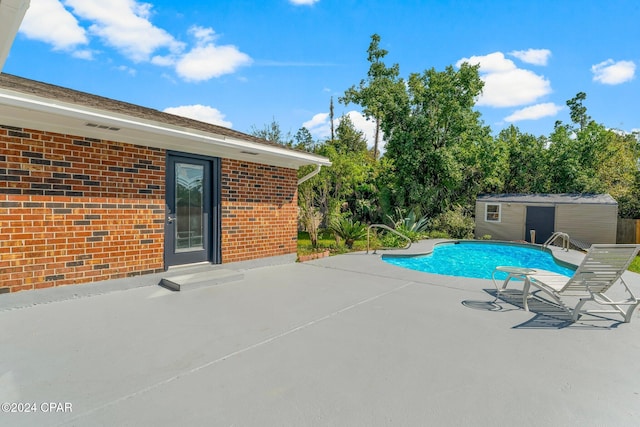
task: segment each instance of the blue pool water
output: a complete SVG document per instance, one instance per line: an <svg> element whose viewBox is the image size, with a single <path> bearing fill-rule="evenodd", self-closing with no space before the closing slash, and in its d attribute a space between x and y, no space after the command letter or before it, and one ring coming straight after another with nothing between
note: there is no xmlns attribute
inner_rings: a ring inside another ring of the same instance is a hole
<svg viewBox="0 0 640 427"><path fill-rule="evenodd" d="M449 243L437 244L431 254L423 256L407 257L384 256L382 259L386 262L401 267L436 274L475 278L490 279L496 266L515 266L553 271L571 277L575 271L571 269L557 264L549 253L538 248L531 248L522 246L494 243L459 242L459 244ZM496 273L496 279L506 279L506 273Z"/></svg>

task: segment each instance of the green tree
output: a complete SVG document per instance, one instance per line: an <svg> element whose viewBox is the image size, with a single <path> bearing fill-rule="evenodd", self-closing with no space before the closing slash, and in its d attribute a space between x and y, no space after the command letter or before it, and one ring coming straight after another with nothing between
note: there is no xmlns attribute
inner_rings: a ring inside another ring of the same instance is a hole
<svg viewBox="0 0 640 427"><path fill-rule="evenodd" d="M627 218L640 218L640 145L635 135L601 128L600 136L601 140L601 148L594 163L595 173L601 185L619 204L619 216Z"/></svg>
<svg viewBox="0 0 640 427"><path fill-rule="evenodd" d="M346 90L344 96L339 99L344 104L354 103L363 107L363 113L366 118L375 120L375 131L373 153L374 159L378 159L379 151L381 123L390 111L389 107L393 104L394 94L404 96L403 82L399 77L399 68L397 64L387 67L383 61L388 51L379 47L381 37L373 33L368 51L368 59L370 66L366 80L362 79L358 87L354 86Z"/></svg>
<svg viewBox="0 0 640 427"><path fill-rule="evenodd" d="M618 201L621 216L633 216L638 210L638 169L640 158L640 151L637 135L616 131L597 123L587 115L587 109L582 103L587 95L581 92L566 103L570 108L570 115L573 125L565 125L558 121L550 138L551 142L548 151L550 187L550 192L609 193Z"/></svg>
<svg viewBox="0 0 640 427"><path fill-rule="evenodd" d="M420 74L411 74L406 87L406 96L401 98L407 105L391 107L394 114L385 115L382 128L389 137L386 155L393 161L396 172L396 193L400 206L421 206L423 213L434 215L457 203L470 204L479 190L485 187L485 172L488 168L481 162L487 158L480 155L483 149L492 148L490 130L482 124L479 113L473 110L475 99L481 92L483 85L478 73L478 67L463 63L458 71L450 66L440 73L432 68Z"/></svg>
<svg viewBox="0 0 640 427"><path fill-rule="evenodd" d="M498 145L504 146L507 152L507 158L502 170L505 172L502 191L508 193L542 193L548 191L548 180L546 138L542 137L536 137L530 134L522 134L516 126L512 125L500 132L496 140Z"/></svg>
<svg viewBox="0 0 640 427"><path fill-rule="evenodd" d="M583 130L587 124L591 119L591 117L587 115L587 108L583 104L584 99L585 101L587 95L583 92L579 92L575 97L567 101L566 104L570 109L570 117L573 123L579 126L579 130Z"/></svg>
<svg viewBox="0 0 640 427"><path fill-rule="evenodd" d="M333 95L330 99L330 110L329 114L330 132L330 140L334 140L335 139L334 118L334 110Z"/></svg>
<svg viewBox="0 0 640 427"><path fill-rule="evenodd" d="M274 118L271 123L264 125L262 129L257 128L256 125L252 126L249 133L254 136L264 139L268 141L280 144L289 147L293 146L293 139L290 132L284 133L281 129L279 124Z"/></svg>
<svg viewBox="0 0 640 427"><path fill-rule="evenodd" d="M294 136L294 142L293 146L298 149L304 150L309 152L313 152L315 144L313 137L309 130L305 127L301 127Z"/></svg>
<svg viewBox="0 0 640 427"><path fill-rule="evenodd" d="M374 179L373 161L367 149L366 141L362 133L356 129L348 116L343 116L336 130L336 139L317 146L314 152L329 158L332 162L332 166L328 168L323 168L320 173L300 186L300 194L304 194L305 209L309 210L310 205L317 207L327 223L345 215L362 218L361 213L368 212L367 206L374 206L367 198L377 192L371 183ZM312 198L313 202L309 203Z"/></svg>
<svg viewBox="0 0 640 427"><path fill-rule="evenodd" d="M367 151L367 143L363 132L356 129L352 121L348 115L343 115L340 119L339 123L336 129L336 139L328 142L336 148L336 151L340 154L345 154L354 152L358 153Z"/></svg>

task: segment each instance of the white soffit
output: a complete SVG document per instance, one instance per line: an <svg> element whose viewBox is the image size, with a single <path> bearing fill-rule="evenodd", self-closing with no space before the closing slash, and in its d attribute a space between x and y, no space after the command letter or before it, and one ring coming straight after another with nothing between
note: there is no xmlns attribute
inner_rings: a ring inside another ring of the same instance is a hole
<svg viewBox="0 0 640 427"><path fill-rule="evenodd" d="M232 159L292 168L313 164L317 165L330 166L331 162L326 158L309 153L281 148L277 146L248 141L188 128L162 123L89 107L81 106L29 95L24 93L0 89L0 124L30 129L116 141L191 153Z"/></svg>

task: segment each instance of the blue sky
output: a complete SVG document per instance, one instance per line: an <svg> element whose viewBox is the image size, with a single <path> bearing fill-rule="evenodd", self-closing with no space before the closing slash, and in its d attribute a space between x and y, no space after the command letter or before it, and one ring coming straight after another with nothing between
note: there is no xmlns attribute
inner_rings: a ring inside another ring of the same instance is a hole
<svg viewBox="0 0 640 427"><path fill-rule="evenodd" d="M586 93L588 113L600 124L627 131L640 130L640 3L636 0L435 1L401 0L264 0L260 1L160 0L32 0L5 65L4 72L220 124L246 133L276 120L284 131L293 133L305 125L317 139L325 138L329 131L328 115L330 98L334 97L336 117L346 113L368 135L373 127L359 113L359 106L338 104L337 99L349 87L365 78L369 66L366 53L372 33L381 35L381 47L389 51L385 63L399 63L402 77L434 67L437 71L465 60L479 64L486 89L476 105L484 121L496 134L511 123L534 135L550 135L556 120L570 121L565 102L581 91Z"/></svg>

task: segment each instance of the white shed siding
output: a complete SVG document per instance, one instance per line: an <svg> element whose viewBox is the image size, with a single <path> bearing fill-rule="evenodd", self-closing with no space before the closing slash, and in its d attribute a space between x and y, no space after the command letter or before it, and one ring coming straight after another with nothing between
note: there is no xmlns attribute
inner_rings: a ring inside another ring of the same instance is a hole
<svg viewBox="0 0 640 427"><path fill-rule="evenodd" d="M475 237L480 238L489 234L493 240L527 240L525 227L527 212L527 206L544 206L555 207L555 219L554 230L568 233L571 238L589 243L616 243L617 220L618 210L616 201L609 194L591 195L545 194L523 195L504 194L481 196L476 202L476 221ZM500 222L486 221L486 204L501 204Z"/></svg>
<svg viewBox="0 0 640 427"><path fill-rule="evenodd" d="M476 227L475 234L476 238L480 238L486 235L490 235L493 240L524 240L524 234L526 206L522 204L512 203L502 203L501 212L501 222L487 222L485 216L486 202L476 202ZM489 204L495 204L495 202L489 202Z"/></svg>
<svg viewBox="0 0 640 427"><path fill-rule="evenodd" d="M562 231L568 233L570 237L579 240L590 243L607 243L616 244L617 218L618 210L616 205L569 204L559 204L556 208L556 223L555 227L556 231Z"/></svg>

